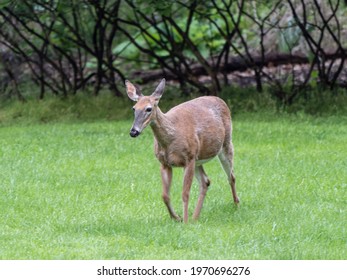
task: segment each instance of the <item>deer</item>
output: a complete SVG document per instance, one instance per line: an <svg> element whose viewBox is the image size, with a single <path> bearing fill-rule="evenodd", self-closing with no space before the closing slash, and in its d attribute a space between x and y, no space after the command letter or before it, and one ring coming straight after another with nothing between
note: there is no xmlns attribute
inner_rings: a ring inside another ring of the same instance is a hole
<svg viewBox="0 0 347 280"><path fill-rule="evenodd" d="M139 87L126 80L125 85L128 97L137 103L133 106L134 116L134 121L130 131L130 137L138 137L146 127L150 126L154 135L154 146L155 156L159 160L162 185L162 198L172 219L182 221L181 217L174 211L170 199L170 190L173 174L173 168L180 167L184 169L184 175L182 195L183 207L183 222L188 223L188 208L191 185L195 176L199 184L199 197L193 215L193 220L198 220L210 182L203 167L204 163L218 157L230 183L234 203L238 205L239 201L236 191L235 178L233 167L234 148L232 142L232 127L230 110L223 100L215 96L202 96L180 104L172 108L164 114L157 105L163 94L166 82L164 77L150 96L143 95Z"/></svg>

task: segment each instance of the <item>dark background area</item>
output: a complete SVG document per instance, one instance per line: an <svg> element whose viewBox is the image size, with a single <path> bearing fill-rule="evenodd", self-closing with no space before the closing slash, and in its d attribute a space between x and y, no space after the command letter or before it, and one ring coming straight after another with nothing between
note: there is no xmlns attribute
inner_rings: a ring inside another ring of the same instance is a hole
<svg viewBox="0 0 347 280"><path fill-rule="evenodd" d="M230 87L241 95L247 92L267 93L280 104L289 106L310 96L317 103L316 92L324 92L328 96L346 95L347 79L346 59L347 38L346 1L332 0L324 1L318 0L254 1L236 0L189 1L133 0L72 1L62 0L24 0L20 1L1 1L0 9L0 100L17 99L24 102L29 99L42 99L52 95L66 98L78 93L97 96L106 88L114 97L125 98L124 80L128 79L140 85L155 83L164 76L172 86L177 86L181 96L190 97L194 95L217 95L228 98Z"/></svg>

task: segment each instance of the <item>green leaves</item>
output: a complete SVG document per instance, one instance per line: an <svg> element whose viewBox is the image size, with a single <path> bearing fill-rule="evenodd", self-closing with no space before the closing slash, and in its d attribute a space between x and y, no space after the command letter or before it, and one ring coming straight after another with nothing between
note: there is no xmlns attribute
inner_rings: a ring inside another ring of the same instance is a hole
<svg viewBox="0 0 347 280"><path fill-rule="evenodd" d="M292 51L294 47L298 45L302 36L302 33L299 27L296 23L293 17L291 17L287 19L287 23L285 28L284 29L280 31L279 46L281 52L283 52L288 53Z"/></svg>
<svg viewBox="0 0 347 280"><path fill-rule="evenodd" d="M129 59L134 60L138 58L140 54L140 52L136 46L129 41L127 40L128 41L124 41L116 45L112 50L113 54L124 57Z"/></svg>
<svg viewBox="0 0 347 280"><path fill-rule="evenodd" d="M1 0L0 3L0 9L2 9L10 5L11 3L12 5L16 3L16 1L10 0Z"/></svg>

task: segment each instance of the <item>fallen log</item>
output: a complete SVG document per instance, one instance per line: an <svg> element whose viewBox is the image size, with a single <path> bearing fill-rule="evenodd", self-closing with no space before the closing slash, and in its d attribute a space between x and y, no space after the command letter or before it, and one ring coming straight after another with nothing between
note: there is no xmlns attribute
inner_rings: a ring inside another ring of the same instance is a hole
<svg viewBox="0 0 347 280"><path fill-rule="evenodd" d="M238 56L233 57L229 57L227 63L221 63L219 71L221 73L231 73L235 71L243 72L256 67L263 67L284 65L289 64L293 65L298 64L306 64L310 63L310 59L306 56L302 55L295 55L278 53L267 54L264 58L258 54L252 57L253 61L247 61L243 58ZM156 81L164 77L168 80L177 80L177 75L171 72L164 69L154 69L156 70L137 71L133 72L130 76L139 80L139 84L145 84L152 81ZM207 71L202 65L198 63L190 64L191 74L197 77L203 75L208 75ZM347 52L326 54L324 59L329 60L343 58L347 58ZM213 59L208 59L209 65L213 66L214 64Z"/></svg>

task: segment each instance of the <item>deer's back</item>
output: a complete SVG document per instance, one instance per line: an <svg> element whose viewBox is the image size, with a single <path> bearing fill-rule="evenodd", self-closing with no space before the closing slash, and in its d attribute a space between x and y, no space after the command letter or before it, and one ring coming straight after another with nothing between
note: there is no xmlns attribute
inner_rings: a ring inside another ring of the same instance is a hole
<svg viewBox="0 0 347 280"><path fill-rule="evenodd" d="M191 130L194 126L198 131L205 131L207 134L214 126L219 125L223 127L230 126L230 110L222 99L212 96L204 96L183 103L169 110L166 114L174 124L180 126L184 123L184 127L189 127Z"/></svg>

